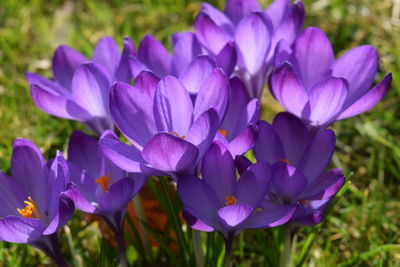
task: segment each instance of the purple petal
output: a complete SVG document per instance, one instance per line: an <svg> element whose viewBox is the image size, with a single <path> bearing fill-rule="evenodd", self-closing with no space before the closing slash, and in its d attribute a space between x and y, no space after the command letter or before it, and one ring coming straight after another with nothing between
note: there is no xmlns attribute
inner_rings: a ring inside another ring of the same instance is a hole
<svg viewBox="0 0 400 267"><path fill-rule="evenodd" d="M214 231L214 228L206 224L194 216L188 211L184 209L182 211L182 215L183 217L191 228L197 230L205 232L210 232Z"/></svg>
<svg viewBox="0 0 400 267"><path fill-rule="evenodd" d="M150 70L150 68L148 67L135 56L129 56L128 61L129 59L129 66L131 73L131 77L132 75L134 79L135 78L143 71L153 71L155 70Z"/></svg>
<svg viewBox="0 0 400 267"><path fill-rule="evenodd" d="M274 67L277 67L284 63L286 61L290 62L294 62L295 61L293 58L293 51L290 44L285 40L280 40L277 45L274 51L271 48L272 53L274 53L273 64Z"/></svg>
<svg viewBox="0 0 400 267"><path fill-rule="evenodd" d="M284 206L276 206L270 209L264 209L261 211L256 213L252 216L248 220L245 225L246 228L266 228L275 227L287 223L293 216L296 210L296 205L286 205Z"/></svg>
<svg viewBox="0 0 400 267"><path fill-rule="evenodd" d="M149 68L156 73L157 76L162 77L168 75L171 71L171 66L172 60L171 56L162 44L151 35L147 34L142 40L139 47L138 52L138 59L142 62Z"/></svg>
<svg viewBox="0 0 400 267"><path fill-rule="evenodd" d="M174 132L180 136L185 136L193 121L193 105L188 92L182 84L173 76L167 76L160 81L155 93L154 106L154 116L158 131L163 131Z"/></svg>
<svg viewBox="0 0 400 267"><path fill-rule="evenodd" d="M308 98L306 91L293 68L289 63L284 63L271 74L270 79L270 85L271 91L273 95L282 106L289 112L295 114L300 117L307 102Z"/></svg>
<svg viewBox="0 0 400 267"><path fill-rule="evenodd" d="M336 194L343 186L345 181L345 177L340 169L333 169L321 175L316 179L308 186L306 191L304 192L302 197L307 200L312 199L325 199L330 198Z"/></svg>
<svg viewBox="0 0 400 267"><path fill-rule="evenodd" d="M93 62L102 66L108 71L110 77L113 77L116 72L118 66L120 61L120 56L117 44L116 43L112 37L106 36L99 40L94 50L92 58Z"/></svg>
<svg viewBox="0 0 400 267"><path fill-rule="evenodd" d="M233 156L242 155L246 153L251 149L253 148L255 141L256 136L257 134L257 130L255 125L250 125L235 138L230 142L229 143L228 148L231 153Z"/></svg>
<svg viewBox="0 0 400 267"><path fill-rule="evenodd" d="M331 162L332 157L335 147L336 140L334 132L331 130L326 130L326 129L318 132L309 144L309 146L304 154L302 159L298 166L303 173L307 178L310 184L314 179L321 175Z"/></svg>
<svg viewBox="0 0 400 267"><path fill-rule="evenodd" d="M89 190L85 190L82 185L86 184L84 183L86 182L81 182L81 184L77 185L73 184L69 184L68 189L64 194L66 196L73 201L74 204L77 209L86 213L94 213L96 209L91 203L93 203L98 200L94 197L92 197L88 198L81 193L81 191L83 191L88 192ZM82 172L82 177L85 176L85 181L90 181L91 183L92 190L89 191L92 191L96 188L97 184L94 183L92 179L86 176Z"/></svg>
<svg viewBox="0 0 400 267"><path fill-rule="evenodd" d="M186 135L185 140L195 145L199 150L199 158L201 158L210 146L216 134L219 127L219 119L218 115L214 109L210 109L204 113L195 121Z"/></svg>
<svg viewBox="0 0 400 267"><path fill-rule="evenodd" d="M11 166L12 180L18 187L25 201L29 195L36 203L38 207L38 210L42 211L46 209L47 205L46 200L47 194L44 194L43 190L46 190L48 183L47 166L42 154L38 147L29 140L18 138L13 142L13 150L11 160Z"/></svg>
<svg viewBox="0 0 400 267"><path fill-rule="evenodd" d="M383 97L385 95L391 84L392 78L392 73L388 73L383 80L368 92L353 103L343 112L340 115L337 119L339 120L351 117L357 115L361 113L369 110L375 106Z"/></svg>
<svg viewBox="0 0 400 267"><path fill-rule="evenodd" d="M364 45L359 47L354 48L347 52L343 55L336 61L332 67L332 76L336 77L340 77L346 79L349 83L349 93L348 100L351 103L366 93L373 82L378 69L378 56L375 50L372 46L368 45Z"/></svg>
<svg viewBox="0 0 400 267"><path fill-rule="evenodd" d="M252 12L257 11L262 11L261 7L257 1L258 0L228 0L226 4L225 10L224 12L230 19L234 24L238 24L242 19Z"/></svg>
<svg viewBox="0 0 400 267"><path fill-rule="evenodd" d="M40 236L45 228L45 226L41 220L35 219L26 218L15 216L8 216L0 219L0 240L8 242L17 243L26 243L35 241L40 238Z"/></svg>
<svg viewBox="0 0 400 267"><path fill-rule="evenodd" d="M223 13L220 10L205 2L205 3L202 4L202 8L201 11L207 14L212 20L217 25L228 33L233 34L234 29L234 25L232 25L231 20Z"/></svg>
<svg viewBox="0 0 400 267"><path fill-rule="evenodd" d="M265 12L271 20L274 30L276 30L286 16L289 11L290 5L290 0L274 0L268 7Z"/></svg>
<svg viewBox="0 0 400 267"><path fill-rule="evenodd" d="M211 73L215 67L215 63L207 56L200 56L192 61L179 77L179 80L190 94L197 94L202 86L205 80Z"/></svg>
<svg viewBox="0 0 400 267"><path fill-rule="evenodd" d="M49 235L54 233L68 222L70 218L74 212L75 208L74 202L64 194L59 195L59 200L55 203L59 204L57 206L58 209L56 214L52 219L46 229L44 230L43 235Z"/></svg>
<svg viewBox="0 0 400 267"><path fill-rule="evenodd" d="M95 116L104 117L109 116L109 92L111 83L110 79L107 74L101 66L94 64L89 63L79 66L76 70L72 82L72 90L75 102L83 107L91 114Z"/></svg>
<svg viewBox="0 0 400 267"><path fill-rule="evenodd" d="M73 163L80 168L85 170L89 175L95 178L99 175L99 162L97 159L98 149L98 143L96 139L82 132L78 131L74 131L70 137L68 148L68 160Z"/></svg>
<svg viewBox="0 0 400 267"><path fill-rule="evenodd" d="M110 99L110 103L111 113L119 130L130 140L137 146L140 148L144 146L151 138L157 132L153 115L153 101L148 94L151 93L150 92L133 87L128 84L120 82L118 82L111 88Z"/></svg>
<svg viewBox="0 0 400 267"><path fill-rule="evenodd" d="M194 118L195 120L203 113L211 108L215 109L217 111L220 121L222 120L225 114L229 93L229 84L228 80L226 76L221 69L215 69L204 81L203 85L200 90L196 98L194 110Z"/></svg>
<svg viewBox="0 0 400 267"><path fill-rule="evenodd" d="M235 163L237 170L239 174L240 175L241 175L253 164L249 159L242 155L240 156L236 156L235 159Z"/></svg>
<svg viewBox="0 0 400 267"><path fill-rule="evenodd" d="M155 91L160 79L151 72L147 71L142 71L135 79L134 83L134 87L140 89L147 94L150 100L153 101L154 99Z"/></svg>
<svg viewBox="0 0 400 267"><path fill-rule="evenodd" d="M300 196L307 187L307 178L302 174L300 170L295 168L295 167L284 162L276 162L272 167L272 185L277 196L285 202L289 202L294 204L298 201Z"/></svg>
<svg viewBox="0 0 400 267"><path fill-rule="evenodd" d="M250 166L241 176L236 184L234 196L236 196L238 203L244 203L256 208L258 207L260 202L264 199L270 184L271 178L271 169L269 164L265 162L259 162Z"/></svg>
<svg viewBox="0 0 400 267"><path fill-rule="evenodd" d="M310 89L308 93L311 113L309 119L313 125L320 126L328 125L336 119L340 113L345 102L347 96L348 90L348 84L346 80L339 78L331 77L316 84Z"/></svg>
<svg viewBox="0 0 400 267"><path fill-rule="evenodd" d="M270 47L271 37L270 27L271 27L270 23L262 13L251 13L243 19L240 22L235 31L235 40L238 51L238 66L246 70L251 75L256 75L262 67Z"/></svg>
<svg viewBox="0 0 400 267"><path fill-rule="evenodd" d="M172 35L173 43L172 70L172 75L178 76L185 70L194 59L202 54L201 46L196 37L194 33L190 32L184 33L176 33Z"/></svg>
<svg viewBox="0 0 400 267"><path fill-rule="evenodd" d="M218 210L218 215L222 222L226 224L229 227L235 227L237 226L246 220L253 213L254 209L254 208L248 205L244 204L232 204L234 205L229 205Z"/></svg>
<svg viewBox="0 0 400 267"><path fill-rule="evenodd" d="M114 77L116 81L120 81L128 83L130 83L132 76L130 68L130 56L136 56L136 50L134 45L132 41L129 37L125 37L124 40L124 45L120 61L117 69L114 75Z"/></svg>
<svg viewBox="0 0 400 267"><path fill-rule="evenodd" d="M215 55L219 54L220 52L228 42L232 40L231 35L225 30L216 24L213 20L208 14L203 11L198 14L195 20L194 29L195 27L196 36L201 44L209 50Z"/></svg>
<svg viewBox="0 0 400 267"><path fill-rule="evenodd" d="M314 85L315 83L330 74L328 71L334 60L334 56L332 47L326 35L319 29L314 27L310 27L303 31L298 37L295 43L295 55L304 85L307 89Z"/></svg>
<svg viewBox="0 0 400 267"><path fill-rule="evenodd" d="M226 202L225 198L228 197L233 196L236 179L236 172L234 162L232 156L225 146L219 142L214 142L203 158L202 169L202 176L204 180L216 194L222 206Z"/></svg>
<svg viewBox="0 0 400 267"><path fill-rule="evenodd" d="M170 134L166 133L159 133L153 137L143 149L142 154L143 158L153 167L159 170L164 171L178 172L193 168L197 160L199 152L196 146L180 138Z"/></svg>
<svg viewBox="0 0 400 267"><path fill-rule="evenodd" d="M285 159L284 151L280 140L277 134L274 129L271 125L264 121L260 121L258 124L258 135L256 141L254 145L254 153L257 161L265 161L271 164L280 159Z"/></svg>
<svg viewBox="0 0 400 267"><path fill-rule="evenodd" d="M53 73L55 80L62 86L68 90L71 88L72 80L75 70L78 66L87 62L86 57L80 53L69 47L64 45L57 48L54 54L53 59L52 65Z"/></svg>
<svg viewBox="0 0 400 267"><path fill-rule="evenodd" d="M58 83L45 78L37 74L27 72L25 75L27 80L30 85L34 85L33 84L37 85L41 88L56 95L64 96L67 97L71 96L71 92L58 84Z"/></svg>
<svg viewBox="0 0 400 267"><path fill-rule="evenodd" d="M0 194L2 202L2 205L0 205L0 217L4 217L10 215L19 215L18 211L17 213L17 208L20 207L24 200L25 199L19 199L18 197L18 193L14 190L16 186L12 181L12 177L11 179L4 174L0 171Z"/></svg>
<svg viewBox="0 0 400 267"><path fill-rule="evenodd" d="M235 67L237 62L237 53L234 42L232 41L231 41L226 44L218 54L216 57L217 66L221 68L225 73L229 78L230 76L234 70Z"/></svg>
<svg viewBox="0 0 400 267"><path fill-rule="evenodd" d="M289 160L291 164L297 166L305 151L310 141L310 134L305 124L299 119L292 115L288 113L279 113L274 119L272 126L279 137L284 153L284 158L281 160Z"/></svg>
<svg viewBox="0 0 400 267"><path fill-rule="evenodd" d="M58 117L80 121L84 121L88 120L91 116L87 111L80 106L74 102L62 96L57 95L46 90L37 85L33 84L30 89L31 96L34 102L40 109L49 114Z"/></svg>

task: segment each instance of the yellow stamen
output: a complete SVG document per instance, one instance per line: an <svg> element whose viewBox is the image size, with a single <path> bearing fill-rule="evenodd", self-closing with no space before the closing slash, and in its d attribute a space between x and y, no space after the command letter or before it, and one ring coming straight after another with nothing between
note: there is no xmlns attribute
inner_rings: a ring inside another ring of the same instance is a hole
<svg viewBox="0 0 400 267"><path fill-rule="evenodd" d="M227 135L227 131L223 129L219 129L218 132L224 136L226 139Z"/></svg>
<svg viewBox="0 0 400 267"><path fill-rule="evenodd" d="M302 205L306 205L308 202L308 200L300 200L300 201Z"/></svg>
<svg viewBox="0 0 400 267"><path fill-rule="evenodd" d="M101 176L97 179L94 181L100 185L103 191L104 192L108 190L108 188L112 183L112 179L110 173L108 172L107 176Z"/></svg>
<svg viewBox="0 0 400 267"><path fill-rule="evenodd" d="M41 219L38 209L36 204L30 196L28 196L28 201L24 201L25 205L26 204L25 208L21 209L17 208L18 213L24 217L25 218L33 218L33 216L34 214L37 219Z"/></svg>
<svg viewBox="0 0 400 267"><path fill-rule="evenodd" d="M169 133L174 135L182 139L185 139L186 136L181 136L175 131L170 131Z"/></svg>
<svg viewBox="0 0 400 267"><path fill-rule="evenodd" d="M278 161L280 161L284 162L288 164L291 164L291 161L288 159L278 159Z"/></svg>
<svg viewBox="0 0 400 267"><path fill-rule="evenodd" d="M228 196L226 197L225 198L226 202L226 206L232 205L236 204L237 200L235 197L236 196Z"/></svg>

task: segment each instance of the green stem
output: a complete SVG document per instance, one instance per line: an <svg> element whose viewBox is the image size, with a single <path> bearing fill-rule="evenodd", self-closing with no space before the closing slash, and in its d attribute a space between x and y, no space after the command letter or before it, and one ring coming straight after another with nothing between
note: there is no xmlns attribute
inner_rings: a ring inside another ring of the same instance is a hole
<svg viewBox="0 0 400 267"><path fill-rule="evenodd" d="M284 249L282 253L281 252L280 263L280 267L291 267L292 265L291 253L292 251L292 232L291 225L289 224L285 226L284 227Z"/></svg>
<svg viewBox="0 0 400 267"><path fill-rule="evenodd" d="M193 243L194 250L196 262L196 267L204 267L205 265L205 260L204 253L202 247L202 245L201 232L193 229L192 231Z"/></svg>

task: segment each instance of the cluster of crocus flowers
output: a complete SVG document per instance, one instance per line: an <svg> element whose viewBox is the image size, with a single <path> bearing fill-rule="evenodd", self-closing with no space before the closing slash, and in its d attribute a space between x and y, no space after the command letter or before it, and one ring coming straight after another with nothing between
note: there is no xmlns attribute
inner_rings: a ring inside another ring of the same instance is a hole
<svg viewBox="0 0 400 267"><path fill-rule="evenodd" d="M0 239L9 242L24 242L40 248L61 264L55 238L57 229L66 223L74 208L103 217L115 233L120 248L121 264L126 264L124 257L123 222L127 203L139 192L149 176L168 176L174 181L183 205L183 216L193 229L206 232L217 231L225 238L228 256L234 237L244 229L273 227L285 224L309 226L319 223L323 217L324 210L346 181L340 169L325 170L330 166L336 142L334 131L325 128L335 121L350 117L371 109L383 96L391 83L391 73L370 90L377 71L378 58L371 45L353 48L335 61L332 48L326 36L317 28L308 28L301 32L305 13L301 1L275 0L264 12L255 0L228 0L223 13L205 2L195 20L193 32L177 33L172 36L173 55L151 35L145 35L137 51L129 38L125 38L121 55L116 44L109 36L99 40L90 61L80 53L66 46L59 46L53 57L53 81L31 73L26 73L33 101L38 107L51 115L83 122L98 138L79 132L71 133L66 162L60 153L47 165L37 147L25 140L16 140L12 161L12 180L1 174L0 189L5 204L0 209ZM260 119L260 97L267 80L273 96L287 112L278 114L271 124ZM116 127L128 142L123 142L113 131ZM255 160L244 156L250 149L254 151Z"/></svg>

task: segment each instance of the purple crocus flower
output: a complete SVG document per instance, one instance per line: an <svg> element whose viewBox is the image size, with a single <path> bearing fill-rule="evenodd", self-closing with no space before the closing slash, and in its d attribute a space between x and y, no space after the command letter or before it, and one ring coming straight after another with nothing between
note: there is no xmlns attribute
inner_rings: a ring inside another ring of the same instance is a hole
<svg viewBox="0 0 400 267"><path fill-rule="evenodd" d="M124 232L123 225L127 204L138 192L146 182L147 176L136 174L127 174L107 159L98 148L98 141L82 132L76 131L71 135L68 150L68 160L71 172L71 184L68 196L75 201L75 206L80 210L89 213L99 215L105 219L115 234L120 251L120 257L121 263L126 263L125 254Z"/></svg>
<svg viewBox="0 0 400 267"><path fill-rule="evenodd" d="M365 45L351 49L335 61L332 47L326 35L317 28L311 27L303 31L292 46L283 41L278 44L274 65L278 66L270 76L270 88L277 101L288 111L315 127L323 128L336 121L357 115L370 109L376 105L385 94L391 83L392 75L388 73L385 78L374 87L370 89L376 75L378 67L378 56L373 46Z"/></svg>
<svg viewBox="0 0 400 267"><path fill-rule="evenodd" d="M195 176L187 176L179 179L177 185L178 192L183 204L183 213L184 217L190 226L194 229L208 232L216 230L222 234L229 248L235 235L243 230L253 228L265 228L277 226L286 223L292 216L296 209L296 205L291 204L271 209L267 209L258 210L268 190L271 180L271 169L269 164L265 162L259 162L251 166L241 174L240 178L237 181L235 164L232 156L227 148L221 142L215 141L204 157L202 165L202 180Z"/></svg>
<svg viewBox="0 0 400 267"><path fill-rule="evenodd" d="M113 122L110 114L108 101L109 89L115 81L120 81L129 82L131 78L129 66L129 55L135 55L135 50L134 45L127 36L124 41L124 48L121 56L119 53L118 47L114 40L110 37L104 37L98 43L94 51L91 62L82 54L65 45L58 47L54 54L52 68L55 81L49 80L37 74L31 73L26 73L27 79L31 86L30 89L32 98L36 105L45 112L58 117L81 121L94 133L100 136L103 131L107 129L113 129Z"/></svg>
<svg viewBox="0 0 400 267"><path fill-rule="evenodd" d="M17 243L26 243L41 250L54 260L57 265L64 266L68 266L60 251L57 235L57 230L63 226L69 219L75 208L73 202L66 196L67 192L67 184L69 181L69 172L67 164L62 156L61 152L57 152L56 158L47 164L39 148L29 141L24 139L15 139L13 146L13 151L11 161L11 169L12 177L8 177L3 173L0 172L0 198L2 204L0 208L0 240L3 241Z"/></svg>
<svg viewBox="0 0 400 267"><path fill-rule="evenodd" d="M174 179L177 174L188 173L193 173L196 166L211 144L224 116L228 99L229 83L223 71L215 68L205 80L193 102L187 89L178 79L172 76L166 76L157 83L158 79L149 72L144 72L136 79L134 87L124 83L117 83L111 88L110 102L112 115L118 128L135 147L129 146L119 142L118 139L109 134L104 134L100 142L106 156L118 166L127 171L135 173L141 172L150 175L158 174L171 175Z"/></svg>
<svg viewBox="0 0 400 267"><path fill-rule="evenodd" d="M313 200L317 200L328 199L334 196L343 185L345 179L340 169L335 169L325 172L331 161L336 141L334 131L325 129L320 131L315 134L299 119L288 113L281 113L276 116L271 125L262 120L258 124L258 136L254 147L254 151L257 161L265 161L271 164L272 180L270 189L267 195L266 201L262 204L268 207L299 203L304 205ZM313 207L307 205L309 220L312 220L321 214L321 209L316 209L315 212L308 212Z"/></svg>
<svg viewBox="0 0 400 267"><path fill-rule="evenodd" d="M301 2L297 1L291 8L290 4L290 0L275 0L266 11L262 11L260 6L256 0L228 0L226 6L224 14L207 3L203 4L201 12L197 15L194 26L197 38L209 54L216 58L222 59L227 57L227 51L235 48L238 60L236 74L245 82L250 98L260 97L263 89L266 74L271 64L271 60L277 44L280 40L285 40L291 44L299 33L302 27L304 19L304 8Z"/></svg>

